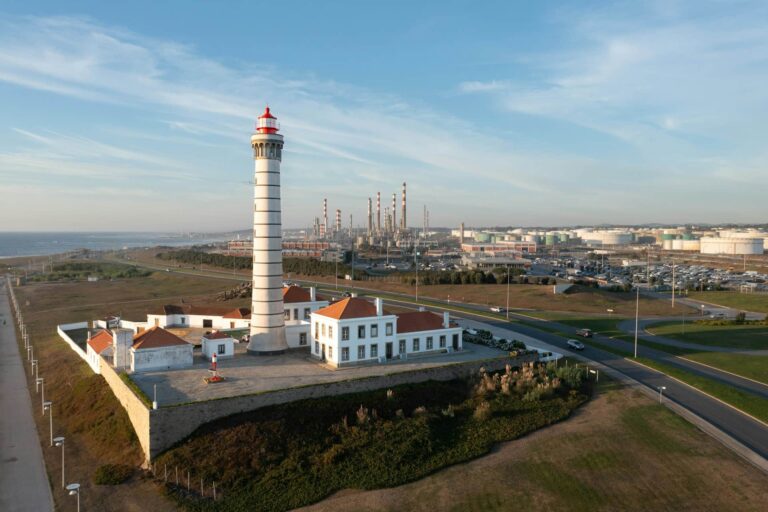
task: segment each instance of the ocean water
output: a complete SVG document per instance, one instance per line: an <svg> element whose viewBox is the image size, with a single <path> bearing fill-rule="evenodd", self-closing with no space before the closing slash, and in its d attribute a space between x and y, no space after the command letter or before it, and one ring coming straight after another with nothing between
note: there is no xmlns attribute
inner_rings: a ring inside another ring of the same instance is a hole
<svg viewBox="0 0 768 512"><path fill-rule="evenodd" d="M63 253L80 249L101 250L113 250L125 248L165 245L163 246L185 246L225 241L230 239L232 235L224 234L216 234L201 236L193 236L169 233L85 232L48 232L20 233L0 232L0 258L24 256L36 256Z"/></svg>

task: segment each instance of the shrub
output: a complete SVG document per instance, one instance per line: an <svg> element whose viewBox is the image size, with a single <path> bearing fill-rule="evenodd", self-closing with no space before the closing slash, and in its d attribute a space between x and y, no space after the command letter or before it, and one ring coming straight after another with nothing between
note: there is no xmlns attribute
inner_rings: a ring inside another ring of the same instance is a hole
<svg viewBox="0 0 768 512"><path fill-rule="evenodd" d="M486 401L483 401L478 404L473 413L473 417L478 421L485 421L489 419L492 415L490 403Z"/></svg>
<svg viewBox="0 0 768 512"><path fill-rule="evenodd" d="M130 466L122 464L106 464L97 468L93 476L93 482L97 485L118 485L124 482L133 475L134 469Z"/></svg>

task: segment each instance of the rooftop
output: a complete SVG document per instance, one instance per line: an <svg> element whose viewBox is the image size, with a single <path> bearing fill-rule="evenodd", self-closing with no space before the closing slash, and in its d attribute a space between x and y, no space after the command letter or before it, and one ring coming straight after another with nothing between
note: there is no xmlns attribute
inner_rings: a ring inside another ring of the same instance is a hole
<svg viewBox="0 0 768 512"><path fill-rule="evenodd" d="M87 343L97 354L101 354L103 351L112 346L113 342L112 336L110 332L106 330L101 330L94 334L88 339Z"/></svg>
<svg viewBox="0 0 768 512"><path fill-rule="evenodd" d="M345 319L371 317L376 317L376 305L364 299L356 297L349 297L316 311L315 314L321 315L327 317L337 319Z"/></svg>
<svg viewBox="0 0 768 512"><path fill-rule="evenodd" d="M133 348L137 350L144 349L148 349L182 345L190 345L185 340L160 327L154 327L135 335L133 339Z"/></svg>

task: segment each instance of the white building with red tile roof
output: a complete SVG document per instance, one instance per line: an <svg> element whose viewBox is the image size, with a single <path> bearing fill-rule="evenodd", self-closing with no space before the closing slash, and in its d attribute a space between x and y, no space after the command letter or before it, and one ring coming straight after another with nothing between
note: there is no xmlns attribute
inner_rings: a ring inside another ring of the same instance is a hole
<svg viewBox="0 0 768 512"><path fill-rule="evenodd" d="M235 354L234 347L235 339L230 335L220 331L214 331L204 335L201 340L201 348L203 356L206 360L210 360L213 354L216 353L218 358L222 358L233 357Z"/></svg>
<svg viewBox="0 0 768 512"><path fill-rule="evenodd" d="M310 330L310 321L312 313L329 305L328 300L317 296L315 287L305 288L294 285L283 287L284 316L286 340L290 349L309 348Z"/></svg>
<svg viewBox="0 0 768 512"><path fill-rule="evenodd" d="M336 367L364 364L383 363L389 360L452 352L462 350L461 328L451 321L447 312L442 315L427 311L391 314L384 311L382 299L377 298L372 302L362 298L350 297L312 313L311 320L312 356Z"/></svg>
<svg viewBox="0 0 768 512"><path fill-rule="evenodd" d="M86 349L87 361L89 365L96 374L101 374L101 367L102 357L111 357L113 348L113 337L111 332L107 330L100 330L90 333L86 343Z"/></svg>
<svg viewBox="0 0 768 512"><path fill-rule="evenodd" d="M147 330L136 334L133 338L133 343L130 349L130 370L135 372L185 367L193 365L193 345L161 327L152 327Z"/></svg>

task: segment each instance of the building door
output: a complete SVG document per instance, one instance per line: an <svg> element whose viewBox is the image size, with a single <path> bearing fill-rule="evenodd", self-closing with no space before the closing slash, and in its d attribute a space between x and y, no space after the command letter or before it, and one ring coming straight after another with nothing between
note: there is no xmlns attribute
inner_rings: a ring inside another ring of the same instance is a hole
<svg viewBox="0 0 768 512"><path fill-rule="evenodd" d="M159 326L159 318L155 318L154 321L154 326L157 327Z"/></svg>
<svg viewBox="0 0 768 512"><path fill-rule="evenodd" d="M387 342L385 351L386 355L386 359L391 359L393 356L393 343L391 342Z"/></svg>
<svg viewBox="0 0 768 512"><path fill-rule="evenodd" d="M406 353L406 340L399 340L399 354L401 354L401 355Z"/></svg>
<svg viewBox="0 0 768 512"><path fill-rule="evenodd" d="M235 323L236 322L232 321L230 323L230 329L234 329L235 327Z"/></svg>
<svg viewBox="0 0 768 512"><path fill-rule="evenodd" d="M457 334L453 334L452 340L453 348L454 351L458 351L459 349L459 335Z"/></svg>
<svg viewBox="0 0 768 512"><path fill-rule="evenodd" d="M322 344L322 352L321 357L322 361L325 361L326 359L326 345L324 344Z"/></svg>

